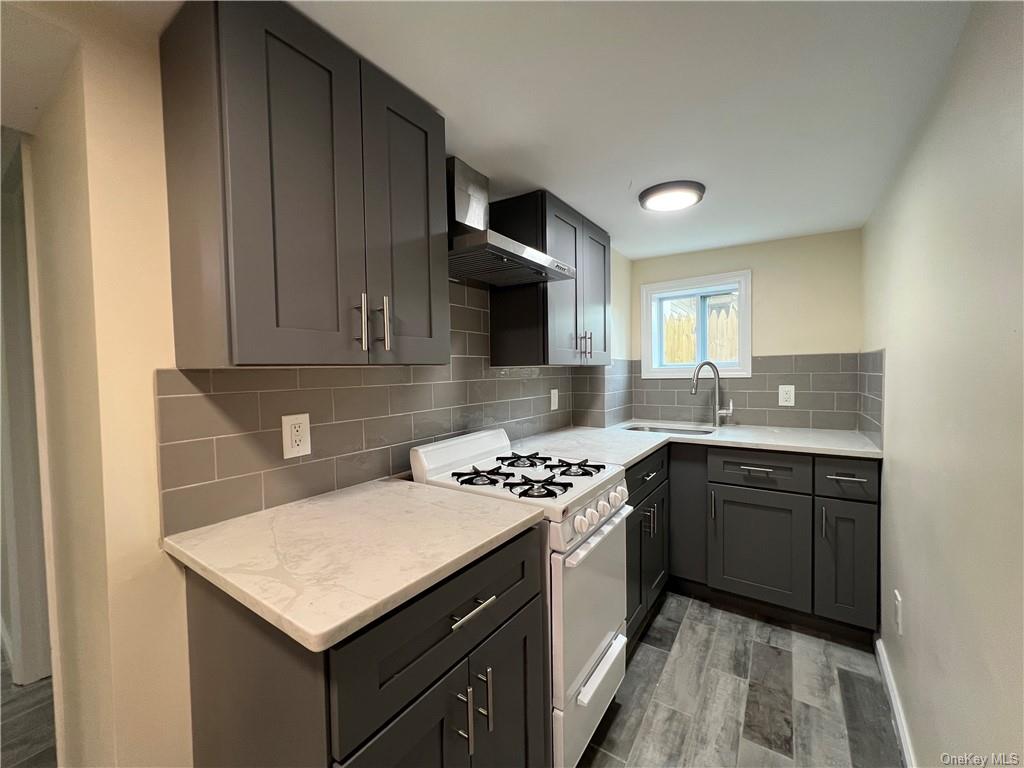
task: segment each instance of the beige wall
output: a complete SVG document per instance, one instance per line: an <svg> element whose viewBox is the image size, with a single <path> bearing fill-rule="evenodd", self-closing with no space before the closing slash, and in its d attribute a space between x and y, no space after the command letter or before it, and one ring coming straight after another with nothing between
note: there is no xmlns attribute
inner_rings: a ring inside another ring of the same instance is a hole
<svg viewBox="0 0 1024 768"><path fill-rule="evenodd" d="M632 357L638 360L641 352L640 329L640 285L661 281L749 269L752 273L752 354L762 355L849 352L861 350L862 332L861 267L861 235L859 229L633 261L632 266Z"/></svg>
<svg viewBox="0 0 1024 768"><path fill-rule="evenodd" d="M81 39L81 49L55 103L48 107L33 141L44 355L55 510L59 601L67 686L65 748L69 765L191 765L190 726L183 576L160 549L153 380L154 369L173 366L167 215L157 32L139 32L110 17L101 5L22 5L71 30Z"/></svg>
<svg viewBox="0 0 1024 768"><path fill-rule="evenodd" d="M903 170L865 227L865 346L886 348L882 554L882 636L907 719L912 744L919 765L938 765L941 752L1022 751L1022 440L1022 118L1021 4L975 4L958 48L950 82ZM904 635L895 631L891 594L899 588L904 601Z"/></svg>
<svg viewBox="0 0 1024 768"><path fill-rule="evenodd" d="M632 263L617 251L612 248L611 283L612 315L611 320L611 352L613 359L629 359L631 346L632 300Z"/></svg>

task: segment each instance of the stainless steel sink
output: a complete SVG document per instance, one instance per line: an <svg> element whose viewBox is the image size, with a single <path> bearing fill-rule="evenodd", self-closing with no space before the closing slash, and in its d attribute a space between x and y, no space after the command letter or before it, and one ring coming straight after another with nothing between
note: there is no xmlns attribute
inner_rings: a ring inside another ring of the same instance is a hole
<svg viewBox="0 0 1024 768"><path fill-rule="evenodd" d="M638 425L626 427L626 431L634 431L663 433L687 435L706 435L714 432L714 428L678 428Z"/></svg>

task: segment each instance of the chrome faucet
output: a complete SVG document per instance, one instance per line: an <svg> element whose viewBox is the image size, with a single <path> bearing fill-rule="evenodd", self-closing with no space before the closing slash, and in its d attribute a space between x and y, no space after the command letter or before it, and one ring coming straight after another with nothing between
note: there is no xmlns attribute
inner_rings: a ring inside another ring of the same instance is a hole
<svg viewBox="0 0 1024 768"><path fill-rule="evenodd" d="M699 363L695 368L692 376L691 395L696 395L698 387L700 372L706 366L710 367L713 374L714 381L713 400L713 424L716 428L721 426L721 417L726 416L731 416L733 413L733 403L730 398L728 409L720 409L720 375L719 370L715 364L708 359Z"/></svg>

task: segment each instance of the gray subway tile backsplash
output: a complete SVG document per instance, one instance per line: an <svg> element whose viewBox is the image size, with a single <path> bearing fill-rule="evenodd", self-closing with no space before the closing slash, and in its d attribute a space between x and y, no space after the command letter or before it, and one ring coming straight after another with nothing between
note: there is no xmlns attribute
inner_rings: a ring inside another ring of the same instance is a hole
<svg viewBox="0 0 1024 768"><path fill-rule="evenodd" d="M377 478L408 471L410 447L485 427L502 426L513 440L572 424L572 368L556 366L491 369L488 363L488 292L452 283L453 315L452 356L446 365L252 368L204 370L160 370L155 373L164 528L167 535L274 505ZM310 413L312 455L287 461L281 459L280 415ZM631 409L632 393L628 361L619 361L613 369L626 385L616 390L612 404L619 404L611 418L624 419L623 408ZM605 368L588 368L586 392L592 376L604 381ZM551 388L559 389L558 409L550 411ZM593 420L606 423L604 410Z"/></svg>
<svg viewBox="0 0 1024 768"><path fill-rule="evenodd" d="M879 351L864 353L841 353L765 356L752 358L752 376L721 379L723 408L733 401L734 414L726 423L741 425L861 430L880 445L884 353ZM708 423L711 419L711 392L706 381L702 380L696 396L690 395L691 380L687 378L665 379L643 379L640 374L640 361L631 361L633 396L632 417L639 419ZM779 385L794 385L795 406L778 406L778 389Z"/></svg>

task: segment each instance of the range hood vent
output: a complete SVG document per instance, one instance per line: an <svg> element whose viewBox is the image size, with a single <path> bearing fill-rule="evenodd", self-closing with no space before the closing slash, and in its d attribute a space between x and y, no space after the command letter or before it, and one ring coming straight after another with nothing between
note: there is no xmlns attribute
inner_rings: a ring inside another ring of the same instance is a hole
<svg viewBox="0 0 1024 768"><path fill-rule="evenodd" d="M575 268L488 228L489 180L456 157L449 157L447 163L449 230L449 274L452 278L470 280L496 286L512 286L575 278Z"/></svg>

